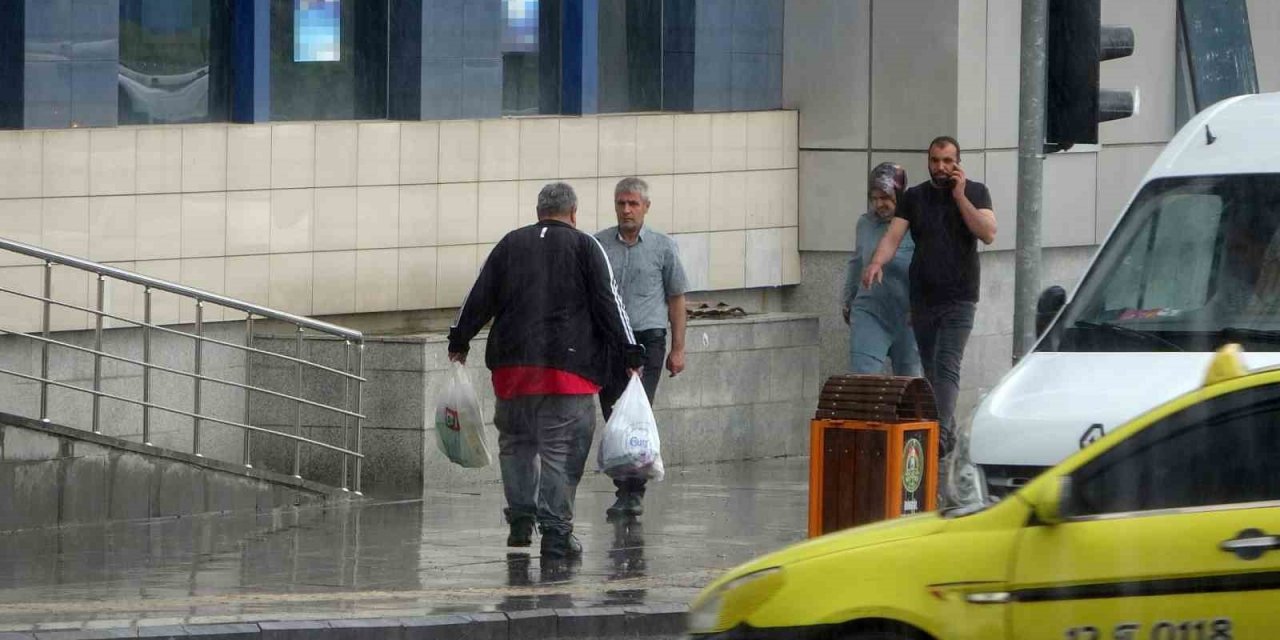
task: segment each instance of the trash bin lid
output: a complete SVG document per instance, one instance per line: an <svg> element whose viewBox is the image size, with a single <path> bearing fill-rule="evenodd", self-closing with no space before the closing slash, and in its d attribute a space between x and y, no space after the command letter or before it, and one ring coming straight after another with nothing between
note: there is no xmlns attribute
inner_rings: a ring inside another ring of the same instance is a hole
<svg viewBox="0 0 1280 640"><path fill-rule="evenodd" d="M914 422L937 419L937 408L931 386L925 378L873 375L843 374L830 377L822 387L815 419L856 420L875 422Z"/></svg>

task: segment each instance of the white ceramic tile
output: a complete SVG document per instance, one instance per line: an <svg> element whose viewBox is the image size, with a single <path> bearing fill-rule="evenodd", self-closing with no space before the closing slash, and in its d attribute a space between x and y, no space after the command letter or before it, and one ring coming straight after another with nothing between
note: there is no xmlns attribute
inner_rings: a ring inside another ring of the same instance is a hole
<svg viewBox="0 0 1280 640"><path fill-rule="evenodd" d="M437 264L437 249L433 247L399 248L399 265L398 308L402 310L414 310L436 308Z"/></svg>
<svg viewBox="0 0 1280 640"><path fill-rule="evenodd" d="M799 132L798 111L783 111L783 124L782 161L781 168L798 168Z"/></svg>
<svg viewBox="0 0 1280 640"><path fill-rule="evenodd" d="M685 114L674 116L674 172L681 173L706 172L712 169L712 114ZM643 147L639 155L642 160L647 156ZM655 169L650 171L659 172Z"/></svg>
<svg viewBox="0 0 1280 640"><path fill-rule="evenodd" d="M381 186L379 187L358 187L357 192L357 249L391 248L397 246L399 235L399 186Z"/></svg>
<svg viewBox="0 0 1280 640"><path fill-rule="evenodd" d="M225 290L226 262L224 257L181 259L180 272L180 283L210 293L222 294ZM194 322L196 314L196 304L190 298L179 303L179 322ZM223 320L224 308L214 304L205 304L202 314L203 323Z"/></svg>
<svg viewBox="0 0 1280 640"><path fill-rule="evenodd" d="M688 233L672 235L678 246L681 263L684 268L689 286L689 291L704 291L709 290L709 271L710 267L709 254L709 233Z"/></svg>
<svg viewBox="0 0 1280 640"><path fill-rule="evenodd" d="M43 133L39 131L0 131L0 198L33 198L42 196Z"/></svg>
<svg viewBox="0 0 1280 640"><path fill-rule="evenodd" d="M107 196L91 198L89 204L89 258L97 262L120 261L130 261L135 258L137 229L137 205L135 195Z"/></svg>
<svg viewBox="0 0 1280 640"><path fill-rule="evenodd" d="M268 125L242 125L229 127L227 131L227 189L234 190L267 189L272 186L271 172L273 167L273 144L272 127Z"/></svg>
<svg viewBox="0 0 1280 640"><path fill-rule="evenodd" d="M400 180L402 184L426 184L438 182L439 173L439 122L407 122L401 124L400 155Z"/></svg>
<svg viewBox="0 0 1280 640"><path fill-rule="evenodd" d="M180 257L182 238L182 196L175 194L159 194L137 196L137 216L136 259L141 260L156 260Z"/></svg>
<svg viewBox="0 0 1280 640"><path fill-rule="evenodd" d="M270 242L270 253L285 253L310 251L312 247L313 226L315 214L314 209L315 189L283 189L272 191L270 207L271 217Z"/></svg>
<svg viewBox="0 0 1280 640"><path fill-rule="evenodd" d="M55 267L52 274L52 297L62 302L83 307L89 306L90 273L66 267ZM64 307L53 307L51 314L51 326L53 331L79 330L89 328L93 320L88 313Z"/></svg>
<svg viewBox="0 0 1280 640"><path fill-rule="evenodd" d="M6 296L7 300L0 308L0 326L16 331L36 331L40 329L42 316L42 305L36 301L15 296ZM43 296L43 287L42 289L44 266L6 266L0 269L0 287L30 295Z"/></svg>
<svg viewBox="0 0 1280 640"><path fill-rule="evenodd" d="M133 194L137 189L136 175L137 167L137 131L130 128L94 129L90 135L90 170L89 187L91 195L110 195Z"/></svg>
<svg viewBox="0 0 1280 640"><path fill-rule="evenodd" d="M442 121L439 126L439 182L467 182L474 181L478 178L480 127L476 120Z"/></svg>
<svg viewBox="0 0 1280 640"><path fill-rule="evenodd" d="M478 225L478 183L455 183L439 185L438 226L438 242L442 245L473 244L477 241Z"/></svg>
<svg viewBox="0 0 1280 640"><path fill-rule="evenodd" d="M518 219L523 223L527 224L536 221L536 211L537 199L540 191L545 184L542 180L528 180L518 182L519 197L518 208Z"/></svg>
<svg viewBox="0 0 1280 640"><path fill-rule="evenodd" d="M393 185L400 183L400 144L401 124L396 122L366 122L358 124L358 184L362 186L375 185Z"/></svg>
<svg viewBox="0 0 1280 640"><path fill-rule="evenodd" d="M746 196L745 203L746 211L745 228L756 229L778 226L782 223L782 182L773 171L754 171L742 175L746 175Z"/></svg>
<svg viewBox="0 0 1280 640"><path fill-rule="evenodd" d="M756 170L781 168L783 164L784 127L787 121L786 112L776 111L763 111L747 113L747 168Z"/></svg>
<svg viewBox="0 0 1280 640"><path fill-rule="evenodd" d="M316 135L315 125L310 123L288 123L271 126L272 145L270 178L272 187L277 189L288 188L305 188L315 186L315 169Z"/></svg>
<svg viewBox="0 0 1280 640"><path fill-rule="evenodd" d="M782 187L782 199L781 203L782 209L782 225L790 227L798 226L799 212L798 187L798 171L794 169L785 169L775 173Z"/></svg>
<svg viewBox="0 0 1280 640"><path fill-rule="evenodd" d="M316 189L314 198L315 216L314 250L318 251L355 249L356 243L357 225L356 221L357 209L357 189L352 187Z"/></svg>
<svg viewBox="0 0 1280 640"><path fill-rule="evenodd" d="M227 187L227 147L228 141L227 128L222 125L197 125L183 127L182 154L182 191L188 192L224 191Z"/></svg>
<svg viewBox="0 0 1280 640"><path fill-rule="evenodd" d="M88 198L48 198L44 200L43 209L42 248L83 258L88 256L89 225L88 220Z"/></svg>
<svg viewBox="0 0 1280 640"><path fill-rule="evenodd" d="M675 116L663 115L641 116L637 118L636 141L636 172L644 174L669 174L675 170Z"/></svg>
<svg viewBox="0 0 1280 640"><path fill-rule="evenodd" d="M382 249L357 251L356 284L356 312L368 312L391 311L397 308L397 294L399 282L399 249Z"/></svg>
<svg viewBox="0 0 1280 640"><path fill-rule="evenodd" d="M713 290L736 289L743 288L745 284L746 231L728 231L709 234L709 288Z"/></svg>
<svg viewBox="0 0 1280 640"><path fill-rule="evenodd" d="M559 177L560 118L532 118L520 120L521 129L519 154L520 160L520 179L550 179Z"/></svg>
<svg viewBox="0 0 1280 640"><path fill-rule="evenodd" d="M787 285L800 284L802 275L799 248L799 231L797 227L782 228L782 284Z"/></svg>
<svg viewBox="0 0 1280 640"><path fill-rule="evenodd" d="M235 256L226 258L225 295L230 297L264 306L269 304L269 290L270 258L264 254L254 256ZM243 318L243 313L228 311L223 318L230 320Z"/></svg>
<svg viewBox="0 0 1280 640"><path fill-rule="evenodd" d="M107 277L104 282L104 304L103 309L106 313L131 318L136 298L141 295L142 288L131 283ZM136 326L128 322L104 317L103 328L132 328ZM112 262L104 263L109 266L136 273L136 264L130 260L122 262Z"/></svg>
<svg viewBox="0 0 1280 640"><path fill-rule="evenodd" d="M177 193L182 190L183 142L183 129L179 127L165 127L154 129L140 129L137 135L137 163L136 178L138 193Z"/></svg>
<svg viewBox="0 0 1280 640"><path fill-rule="evenodd" d="M705 231L709 230L710 202L710 174L676 174L674 178L673 224L672 231L678 233Z"/></svg>
<svg viewBox="0 0 1280 640"><path fill-rule="evenodd" d="M515 180L519 178L520 121L512 119L491 120L480 121L479 128L479 179L488 181L493 180Z"/></svg>
<svg viewBox="0 0 1280 640"><path fill-rule="evenodd" d="M270 255L269 303L272 308L306 316L312 313L312 293L313 253L298 253L296 254L274 254Z"/></svg>
<svg viewBox="0 0 1280 640"><path fill-rule="evenodd" d="M782 254L782 228L747 230L746 243L745 285L749 288L760 287L776 287L782 284L783 261Z"/></svg>
<svg viewBox="0 0 1280 640"><path fill-rule="evenodd" d="M39 247L43 241L42 235L43 201L37 198L30 199L0 200L0 237ZM0 251L0 267L40 264L38 260L7 251Z"/></svg>
<svg viewBox="0 0 1280 640"><path fill-rule="evenodd" d="M646 216L645 225L666 233L674 232L674 178L670 175L647 175L641 177L649 184L650 200L650 209ZM611 208L609 215L613 215ZM608 193L612 194L612 188Z"/></svg>
<svg viewBox="0 0 1280 640"><path fill-rule="evenodd" d="M462 246L442 246L437 249L437 308L452 308L460 306L469 292L478 273L477 253L475 245L466 245Z"/></svg>
<svg viewBox="0 0 1280 640"><path fill-rule="evenodd" d="M593 177L597 175L599 142L598 121L595 117L583 117L579 118L567 117L560 120L559 133L559 176L563 178Z"/></svg>
<svg viewBox="0 0 1280 640"><path fill-rule="evenodd" d="M638 118L634 116L599 117L599 148L598 175L623 177L637 174L637 140Z"/></svg>
<svg viewBox="0 0 1280 640"><path fill-rule="evenodd" d="M181 257L205 257L225 255L226 243L226 194L222 192L212 193L184 194L182 198L181 211L182 218L181 231L182 238L181 249Z"/></svg>
<svg viewBox="0 0 1280 640"><path fill-rule="evenodd" d="M601 228L598 216L598 195L597 178L578 178L564 181L573 188L578 199L578 209L576 217L576 228L587 233L593 233ZM517 218L517 226L532 223L536 218ZM605 227L612 218L612 216L605 216Z"/></svg>
<svg viewBox="0 0 1280 640"><path fill-rule="evenodd" d="M79 196L88 195L90 138L90 130L50 130L44 132L43 143L43 196L48 197Z"/></svg>
<svg viewBox="0 0 1280 640"><path fill-rule="evenodd" d="M316 187L351 186L356 185L358 160L358 136L356 123L323 123L315 125L315 183Z"/></svg>
<svg viewBox="0 0 1280 640"><path fill-rule="evenodd" d="M712 115L712 171L734 171L746 169L747 123L747 113L717 113Z"/></svg>
<svg viewBox="0 0 1280 640"><path fill-rule="evenodd" d="M416 247L433 246L437 244L438 206L438 185L431 184L401 186L399 196L399 239L397 247Z"/></svg>
<svg viewBox="0 0 1280 640"><path fill-rule="evenodd" d="M596 231L600 231L617 225L616 211L614 193L618 178L612 177L597 178L596 192ZM651 225L652 219L646 215L645 226Z"/></svg>
<svg viewBox="0 0 1280 640"><path fill-rule="evenodd" d="M317 315L354 313L356 309L355 299L356 285L356 251L335 251L333 252L318 252L314 254L313 289L314 295L313 313Z"/></svg>
<svg viewBox="0 0 1280 640"><path fill-rule="evenodd" d="M272 214L271 209L272 197L270 191L261 190L257 191L234 191L226 193L226 255L251 255L268 253L271 248L271 240Z"/></svg>
<svg viewBox="0 0 1280 640"><path fill-rule="evenodd" d="M713 231L738 230L746 228L748 203L748 175L754 178L756 174L748 174L744 172L712 173L710 180L709 229Z"/></svg>
<svg viewBox="0 0 1280 640"><path fill-rule="evenodd" d="M507 233L516 228L518 201L518 183L513 181L504 182L483 182L479 184L478 194L478 233L477 238L479 242L497 242Z"/></svg>
<svg viewBox="0 0 1280 640"><path fill-rule="evenodd" d="M187 300L176 295L153 290L150 295L151 305L151 319L154 324L166 325L178 322L180 303L186 304ZM181 261L176 259L158 260L139 261L135 263L135 269L140 274L171 282L179 282L181 275ZM135 308L132 316L144 320L147 296L140 293L134 299Z"/></svg>

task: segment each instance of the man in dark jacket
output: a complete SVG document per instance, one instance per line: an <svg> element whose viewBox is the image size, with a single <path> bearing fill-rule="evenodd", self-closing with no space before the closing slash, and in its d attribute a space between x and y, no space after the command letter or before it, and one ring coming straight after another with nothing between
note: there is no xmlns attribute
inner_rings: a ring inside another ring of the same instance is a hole
<svg viewBox="0 0 1280 640"><path fill-rule="evenodd" d="M595 424L594 396L612 376L607 355L612 347L625 354L625 366L633 370L643 364L643 348L636 345L604 250L592 236L576 230L577 197L569 184L555 183L543 187L537 202L538 223L508 233L490 253L449 334L449 358L464 363L472 337L492 318L485 360L490 369L497 402L494 421L499 433L500 466L508 508L504 510L510 527L508 546L530 546L535 519L542 534L541 554L549 558L573 558L581 555L581 546L572 532L574 499L592 440Z"/></svg>

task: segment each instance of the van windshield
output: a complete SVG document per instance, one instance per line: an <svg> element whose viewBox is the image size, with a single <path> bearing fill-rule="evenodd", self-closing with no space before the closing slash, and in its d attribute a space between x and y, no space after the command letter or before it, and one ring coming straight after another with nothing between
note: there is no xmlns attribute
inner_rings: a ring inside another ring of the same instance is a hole
<svg viewBox="0 0 1280 640"><path fill-rule="evenodd" d="M1280 181L1274 174L1157 179L1144 187L1087 274L1078 291L1038 347L1039 351L1107 352L1126 351L1211 351L1224 344L1237 341L1253 351L1280 351L1280 201Z"/></svg>

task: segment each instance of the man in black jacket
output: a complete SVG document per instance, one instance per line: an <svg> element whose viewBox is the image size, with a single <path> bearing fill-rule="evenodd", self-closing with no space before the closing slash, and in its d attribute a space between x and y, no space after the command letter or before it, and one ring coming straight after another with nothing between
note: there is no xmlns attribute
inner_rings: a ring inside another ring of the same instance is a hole
<svg viewBox="0 0 1280 640"><path fill-rule="evenodd" d="M634 370L643 364L643 349L636 344L603 247L590 235L576 230L577 197L569 184L553 183L540 190L537 207L538 223L508 233L490 253L449 334L449 358L465 363L471 338L492 318L484 362L491 371L497 403L494 421L499 431L500 466L508 508L504 510L510 527L508 546L530 546L535 519L542 534L541 554L550 558L573 558L581 555L581 545L572 534L573 502L591 444L595 425L594 396L613 374L607 367L609 350L614 347L626 355L625 366Z"/></svg>

